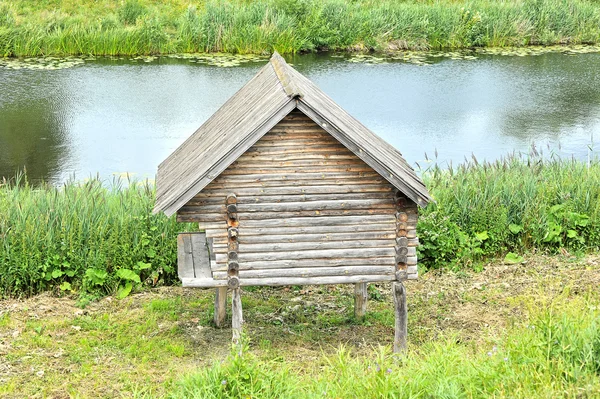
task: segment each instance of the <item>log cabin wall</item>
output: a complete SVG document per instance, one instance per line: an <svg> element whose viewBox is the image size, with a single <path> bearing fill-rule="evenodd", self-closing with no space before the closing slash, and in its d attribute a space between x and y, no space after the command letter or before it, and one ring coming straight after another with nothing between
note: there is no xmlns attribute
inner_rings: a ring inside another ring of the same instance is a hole
<svg viewBox="0 0 600 399"><path fill-rule="evenodd" d="M199 222L200 229L205 230L215 256L211 266L214 280L228 280L228 229L231 225L231 216L227 211L228 196L234 193L237 210L237 263L241 285L268 285L349 283L417 278L416 257L416 234L417 206L370 167L305 115L296 110L287 116L177 212L179 222Z"/></svg>

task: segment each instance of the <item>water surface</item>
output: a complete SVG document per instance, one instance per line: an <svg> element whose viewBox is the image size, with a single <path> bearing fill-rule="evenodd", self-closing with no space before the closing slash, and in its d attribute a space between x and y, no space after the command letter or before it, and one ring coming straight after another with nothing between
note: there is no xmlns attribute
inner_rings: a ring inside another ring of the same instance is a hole
<svg viewBox="0 0 600 399"><path fill-rule="evenodd" d="M296 56L287 58L299 71L309 77L346 110L401 151L410 163L426 166L425 153L431 158L437 149L439 164L458 163L474 154L478 159L495 159L513 151L527 152L532 146L564 156L587 157L593 138L600 135L600 54L569 55L550 53L523 57L481 55L475 60L438 59L434 64L424 66L398 62L379 64L352 63L343 58L325 54ZM253 75L266 61L248 63L234 68L222 68L194 63L180 59L160 58L151 62L125 60L97 59L68 69L54 70L0 69L0 176L10 177L25 168L30 179L61 182L71 177L81 179L98 174L104 178L127 172L138 178L153 178L158 164L191 134Z"/></svg>

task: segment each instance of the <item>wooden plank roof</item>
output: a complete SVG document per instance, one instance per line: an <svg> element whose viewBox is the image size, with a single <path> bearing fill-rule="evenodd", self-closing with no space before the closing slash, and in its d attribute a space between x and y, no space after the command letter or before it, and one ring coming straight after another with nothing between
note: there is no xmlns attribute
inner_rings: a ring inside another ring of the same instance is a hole
<svg viewBox="0 0 600 399"><path fill-rule="evenodd" d="M339 106L313 83L286 63L280 55L275 53L267 64L244 86L235 94L192 135L164 161L159 165L156 180L156 200L154 213L163 212L170 217L215 178L290 112L297 108L308 116L411 199L422 207L432 200L422 181L404 159L399 151L368 129Z"/></svg>

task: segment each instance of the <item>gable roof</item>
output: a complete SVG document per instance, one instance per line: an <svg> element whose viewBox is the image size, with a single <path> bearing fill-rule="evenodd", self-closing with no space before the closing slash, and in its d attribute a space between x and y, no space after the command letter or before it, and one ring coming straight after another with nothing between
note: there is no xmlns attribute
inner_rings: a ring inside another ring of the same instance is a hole
<svg viewBox="0 0 600 399"><path fill-rule="evenodd" d="M274 126L296 108L305 114L390 182L394 186L420 206L425 206L431 198L423 182L396 149L356 120L339 106L313 83L286 63L278 53L274 53L270 61L217 111L190 137L159 165L156 180L156 199L154 214L162 211L169 216L173 214L205 187Z"/></svg>

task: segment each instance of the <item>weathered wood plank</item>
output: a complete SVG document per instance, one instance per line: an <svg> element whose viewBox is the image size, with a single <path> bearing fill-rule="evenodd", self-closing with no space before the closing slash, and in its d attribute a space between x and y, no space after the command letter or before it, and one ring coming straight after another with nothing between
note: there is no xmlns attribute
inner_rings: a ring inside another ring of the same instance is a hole
<svg viewBox="0 0 600 399"><path fill-rule="evenodd" d="M340 284L351 284L363 282L371 282L394 281L396 276L390 275L374 275L370 276L366 275L364 276L344 276L304 278L300 277L268 278L240 279L240 286L278 286L301 285L317 285ZM227 280L204 279L186 278L182 280L182 286L192 288L205 288L222 287L227 286Z"/></svg>
<svg viewBox="0 0 600 399"><path fill-rule="evenodd" d="M334 231L344 232L345 231L356 231L354 226L365 224L375 224L388 223L394 220L394 215L379 215L356 216L349 215L345 216L324 216L300 217L283 219L247 220L243 220L243 228L245 232L252 230L252 229L278 227L305 227L328 226L336 226L340 228ZM222 222L203 222L198 224L202 230L220 229L223 227ZM188 219L183 218L177 220L185 221L187 220L194 221L193 216ZM410 233L406 236L410 238Z"/></svg>
<svg viewBox="0 0 600 399"><path fill-rule="evenodd" d="M395 266L346 266L342 267L334 267L330 268L326 267L300 268L267 269L245 270L240 270L239 275L240 279L251 278L297 277L316 277L339 276L370 275L393 275L395 272ZM213 278L217 279L227 279L227 272L214 272Z"/></svg>
<svg viewBox="0 0 600 399"><path fill-rule="evenodd" d="M361 178L352 178L348 177L336 178L329 178L326 176L322 178L308 179L310 183L300 179L278 180L243 182L236 182L235 185L236 186L235 190L238 195L242 195L239 189L260 187L264 188L289 187L299 186L304 187L311 183L312 186L321 185L327 186L334 185L356 185L358 186L371 184L380 185L386 185L387 183L384 178L377 176ZM219 189L230 190L233 182L223 181L224 178L219 180L215 180L211 185L210 189ZM278 190L268 190L275 192Z"/></svg>
<svg viewBox="0 0 600 399"><path fill-rule="evenodd" d="M295 237L300 235L340 233L340 226L335 224L329 225L320 225L307 226L277 227L251 227L243 228L245 238L265 236L286 235ZM387 223L360 224L352 225L344 225L342 230L346 233L355 233L370 232L383 233L387 234L395 228L392 221ZM223 225L218 227L206 230L207 237L226 237L227 233Z"/></svg>
<svg viewBox="0 0 600 399"><path fill-rule="evenodd" d="M272 187L266 188L261 186L255 187L236 187L235 191L238 196L247 196L249 197L267 195L291 195L314 194L360 193L383 192L391 193L394 188L390 185L374 184L362 182L361 184L335 184L292 186L292 185L277 187ZM207 196L212 196L225 197L231 189L227 188L216 188L211 186L204 189L202 193Z"/></svg>
<svg viewBox="0 0 600 399"><path fill-rule="evenodd" d="M342 193L320 194L310 194L280 195L243 196L238 198L238 205L259 204L267 204L295 202L336 201L376 200L389 200L389 192L368 192L366 193ZM221 205L223 201L223 196L210 196L200 193L185 205L190 206Z"/></svg>
<svg viewBox="0 0 600 399"><path fill-rule="evenodd" d="M382 181L381 176L375 172L326 172L306 173L298 171L293 173L263 174L256 173L252 174L239 174L221 175L213 181L215 186L228 183L233 185L242 187L249 183L263 183L271 185L288 185L284 182L291 181L298 181L298 184L309 184L305 180L311 181L316 180L328 180L356 182L372 180Z"/></svg>
<svg viewBox="0 0 600 399"><path fill-rule="evenodd" d="M249 213L285 212L313 211L339 210L370 210L374 211L382 209L390 210L388 213L395 213L395 206L390 200L384 199L365 199L363 200L335 200L313 201L289 202L253 203L249 203L241 204L236 207L238 213L242 215ZM217 214L221 215L227 213L227 207L222 204L193 205L189 203L178 211L178 214L185 215L192 213L213 214Z"/></svg>
<svg viewBox="0 0 600 399"><path fill-rule="evenodd" d="M336 233L310 234L304 233L291 234L258 235L250 236L245 234L239 238L239 244L278 243L320 242L356 240L364 241L373 240L395 239L397 235L393 232L384 231L366 232ZM216 245L226 245L227 241L224 236L213 239Z"/></svg>
<svg viewBox="0 0 600 399"><path fill-rule="evenodd" d="M247 253L268 252L309 251L337 249L348 249L371 248L393 248L395 243L393 239L385 240L358 240L336 241L328 241L322 242L318 241L308 242L299 242L291 243L287 242L265 243L246 244L242 243L239 244L239 252L243 254ZM215 246L215 249L220 248L227 248L227 244Z"/></svg>
<svg viewBox="0 0 600 399"><path fill-rule="evenodd" d="M356 266L379 265L388 266L395 265L394 257L382 257L364 258L342 258L320 259L293 259L274 261L248 261L240 263L240 271L247 270L272 269L276 269L310 267L318 267L331 268L347 266ZM219 271L226 271L228 266L224 263L215 263L212 266L213 274Z"/></svg>
<svg viewBox="0 0 600 399"><path fill-rule="evenodd" d="M363 248L357 249L353 248L345 249L313 250L301 251L275 252L239 253L239 260L240 264L244 262L259 261L270 261L296 259L311 259L334 258L340 258L347 257L351 258L386 257L395 255L395 251L393 247L385 248ZM226 255L217 253L216 258L217 264L226 261Z"/></svg>
<svg viewBox="0 0 600 399"><path fill-rule="evenodd" d="M240 212L237 214L240 222L244 226L248 226L250 221L259 221L271 219L275 219L304 218L308 218L316 216L323 217L329 216L333 217L342 216L349 217L356 216L375 215L379 216L386 215L394 215L394 209L384 209L358 209L322 210L308 210L292 212L252 212L254 213ZM226 219L226 215L219 213L199 213L199 211L187 211L178 213L177 220L181 222L219 222Z"/></svg>
<svg viewBox="0 0 600 399"><path fill-rule="evenodd" d="M182 233L177 236L178 271L178 275L180 279L185 278L195 278L194 265L191 244L191 233Z"/></svg>
<svg viewBox="0 0 600 399"><path fill-rule="evenodd" d="M207 245L206 237L206 233L191 233L190 238L191 250L195 277L200 278L207 277L205 278L211 277L210 261L210 257Z"/></svg>

